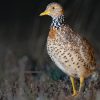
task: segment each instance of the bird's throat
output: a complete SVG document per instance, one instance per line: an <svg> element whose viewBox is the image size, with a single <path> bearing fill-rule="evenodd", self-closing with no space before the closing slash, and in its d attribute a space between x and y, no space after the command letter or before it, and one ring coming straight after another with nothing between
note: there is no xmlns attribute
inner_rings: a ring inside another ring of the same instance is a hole
<svg viewBox="0 0 100 100"><path fill-rule="evenodd" d="M59 29L61 26L65 24L64 21L64 15L62 15L58 17L54 17L52 21L51 26L52 27Z"/></svg>

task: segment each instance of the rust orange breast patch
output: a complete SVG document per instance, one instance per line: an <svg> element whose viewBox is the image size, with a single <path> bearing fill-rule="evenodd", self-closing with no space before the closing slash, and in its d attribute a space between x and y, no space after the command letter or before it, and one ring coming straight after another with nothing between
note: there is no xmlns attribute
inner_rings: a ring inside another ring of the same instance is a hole
<svg viewBox="0 0 100 100"><path fill-rule="evenodd" d="M49 35L50 38L55 39L57 33L57 29L55 28L50 28Z"/></svg>

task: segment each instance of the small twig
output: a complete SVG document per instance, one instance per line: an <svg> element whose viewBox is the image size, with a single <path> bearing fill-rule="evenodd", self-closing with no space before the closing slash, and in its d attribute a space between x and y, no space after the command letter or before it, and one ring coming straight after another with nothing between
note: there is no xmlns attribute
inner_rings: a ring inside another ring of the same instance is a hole
<svg viewBox="0 0 100 100"><path fill-rule="evenodd" d="M27 74L31 74L29 73L34 74L38 74L43 72L41 71L26 71L23 73Z"/></svg>

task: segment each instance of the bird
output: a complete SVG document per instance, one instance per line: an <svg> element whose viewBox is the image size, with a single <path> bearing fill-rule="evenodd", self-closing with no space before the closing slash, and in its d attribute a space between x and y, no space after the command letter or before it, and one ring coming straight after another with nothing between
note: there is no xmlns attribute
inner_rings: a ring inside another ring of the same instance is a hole
<svg viewBox="0 0 100 100"><path fill-rule="evenodd" d="M60 69L66 74L70 77L71 82L73 91L73 96L77 96L81 91L84 86L85 79L89 77L95 71L96 67L96 62L95 58L94 49L90 43L85 37L81 36L81 34L72 29L69 25L65 23L65 19L63 7L58 3L54 2L51 2L53 3L48 4L45 10L41 14L40 12L40 16L48 15L49 16L53 19L52 20L49 31L47 39L47 41L46 45L48 54L53 62L57 65L58 68ZM78 78L80 81L79 91L76 90L75 82L75 78Z"/></svg>

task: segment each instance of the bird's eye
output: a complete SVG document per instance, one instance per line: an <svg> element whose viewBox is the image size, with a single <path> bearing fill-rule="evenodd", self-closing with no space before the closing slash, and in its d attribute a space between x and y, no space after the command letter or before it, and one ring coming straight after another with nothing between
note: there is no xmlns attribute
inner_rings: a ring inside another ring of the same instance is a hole
<svg viewBox="0 0 100 100"><path fill-rule="evenodd" d="M53 11L55 8L56 7L52 7Z"/></svg>

